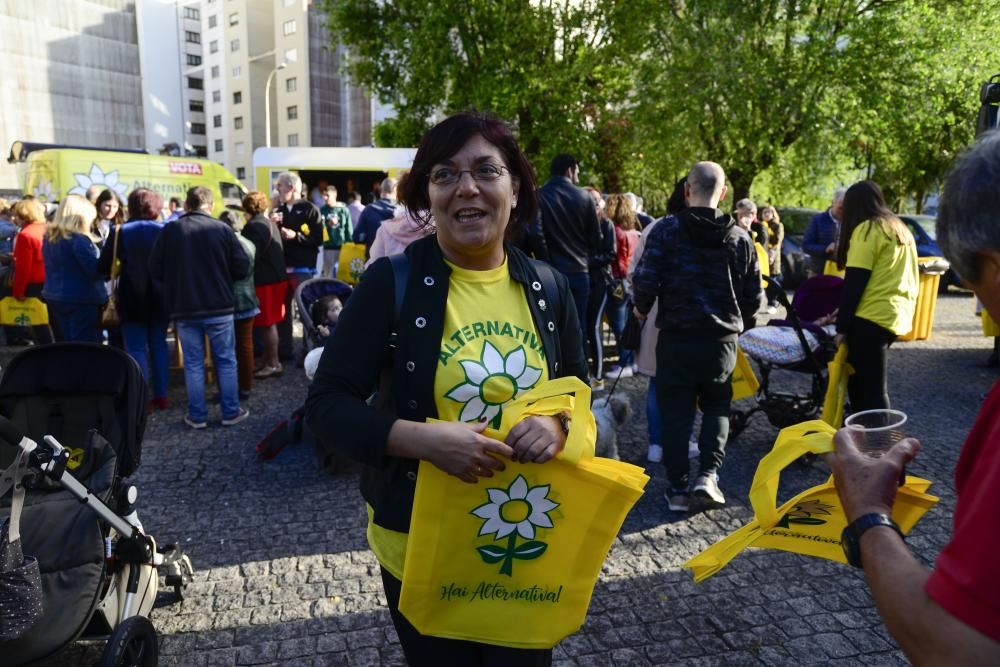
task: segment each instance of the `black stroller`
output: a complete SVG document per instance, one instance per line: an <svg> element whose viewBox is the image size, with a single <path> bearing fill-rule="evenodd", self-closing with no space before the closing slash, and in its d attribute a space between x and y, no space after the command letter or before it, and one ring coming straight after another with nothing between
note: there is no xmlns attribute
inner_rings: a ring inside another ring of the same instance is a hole
<svg viewBox="0 0 1000 667"><path fill-rule="evenodd" d="M313 349L322 345L323 337L317 327L317 323L313 316L313 308L317 301L327 295L335 295L344 303L352 292L352 287L346 283L332 278L313 278L302 283L297 287L294 297L296 308L303 325L304 355Z"/></svg>
<svg viewBox="0 0 1000 667"><path fill-rule="evenodd" d="M790 304L784 290L778 281L767 278L766 296L777 301L786 309L787 319L770 321L767 326L789 327L797 341L798 353L793 361L783 363L756 355L741 344L747 356L757 362L760 374L760 386L756 395L756 406L746 411L733 410L730 419L730 440L735 439L746 427L751 417L758 412L763 412L772 425L780 429L808 420L817 419L822 411L827 387L827 364L836 352L833 336L812 321L832 314L839 305L843 282L839 277L823 275L810 278L799 287ZM809 389L803 394L787 391L777 391L771 388L772 374L776 370L785 370L808 375Z"/></svg>
<svg viewBox="0 0 1000 667"><path fill-rule="evenodd" d="M157 596L160 566L165 570L166 582L180 598L192 575L190 561L173 545L160 550L143 529L136 512L137 489L124 481L139 465L146 418L146 387L138 366L130 356L114 348L78 342L35 347L16 356L5 370L0 386L0 469L11 465L19 448L29 455L27 492L20 523L23 552L37 559L41 573L42 615L26 633L0 644L0 662L7 666L43 662L77 639L107 642L99 665L157 665L159 641L148 617ZM10 500L0 503L6 514Z"/></svg>

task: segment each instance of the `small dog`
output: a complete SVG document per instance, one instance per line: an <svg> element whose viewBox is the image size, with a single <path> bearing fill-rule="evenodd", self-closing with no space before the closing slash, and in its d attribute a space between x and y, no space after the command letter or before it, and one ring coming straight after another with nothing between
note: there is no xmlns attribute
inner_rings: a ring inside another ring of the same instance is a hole
<svg viewBox="0 0 1000 667"><path fill-rule="evenodd" d="M625 424L632 413L631 405L627 399L615 396L609 397L604 396L594 400L591 410L595 418L597 428L596 455L617 460L620 459L618 447L618 428Z"/></svg>

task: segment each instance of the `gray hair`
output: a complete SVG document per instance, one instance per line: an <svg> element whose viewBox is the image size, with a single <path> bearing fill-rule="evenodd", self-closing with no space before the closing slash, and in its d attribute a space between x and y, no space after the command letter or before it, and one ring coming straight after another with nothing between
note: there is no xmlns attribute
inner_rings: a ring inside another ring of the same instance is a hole
<svg viewBox="0 0 1000 667"><path fill-rule="evenodd" d="M380 193L382 197L386 197L391 194L394 194L397 188L397 180L387 176L380 184Z"/></svg>
<svg viewBox="0 0 1000 667"><path fill-rule="evenodd" d="M200 211L207 212L211 210L213 205L213 193L209 188L202 186L195 186L188 190L185 203L185 208L189 211L193 212Z"/></svg>
<svg viewBox="0 0 1000 667"><path fill-rule="evenodd" d="M278 182L283 183L292 187L293 191L302 193L302 181L298 174L290 171L284 171L279 173L275 181Z"/></svg>
<svg viewBox="0 0 1000 667"><path fill-rule="evenodd" d="M753 213L757 213L757 206L752 200L748 198L744 198L736 202L735 207L738 210L745 211Z"/></svg>
<svg viewBox="0 0 1000 667"><path fill-rule="evenodd" d="M834 190L831 201L833 203L843 200L848 188L844 187L841 187Z"/></svg>
<svg viewBox="0 0 1000 667"><path fill-rule="evenodd" d="M623 194L624 199L625 198L633 212L638 211L638 198L633 192L627 192Z"/></svg>
<svg viewBox="0 0 1000 667"><path fill-rule="evenodd" d="M719 164L708 161L701 161L693 165L687 177L687 183L692 194L714 200L721 198L722 191L725 186L725 173Z"/></svg>
<svg viewBox="0 0 1000 667"><path fill-rule="evenodd" d="M988 133L954 162L943 186L943 193L940 199L937 223L937 240L944 254L961 277L972 282L979 281L981 268L978 253L985 250L1000 251L1000 130Z"/></svg>

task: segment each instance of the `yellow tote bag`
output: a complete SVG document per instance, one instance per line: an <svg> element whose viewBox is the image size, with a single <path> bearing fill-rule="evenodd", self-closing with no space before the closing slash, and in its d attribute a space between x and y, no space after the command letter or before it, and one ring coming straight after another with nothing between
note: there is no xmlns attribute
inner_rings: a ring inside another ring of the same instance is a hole
<svg viewBox="0 0 1000 667"><path fill-rule="evenodd" d="M750 500L756 517L753 521L714 544L684 564L684 568L691 569L697 583L719 571L744 549L750 546L782 550L847 563L839 540L847 521L831 476L827 482L807 490L777 508L776 501L780 472L804 453L822 454L832 451L834 428L819 419L785 428L780 432L772 450L759 464L750 491ZM925 493L932 482L908 475L904 485L898 489L891 516L905 535L919 520L939 499Z"/></svg>
<svg viewBox="0 0 1000 667"><path fill-rule="evenodd" d="M649 479L641 468L626 463L593 457L596 429L590 407L590 388L575 377L547 381L505 407L499 430L486 429L486 435L501 440L523 414L555 414L572 405L572 423L563 454L542 465L505 461L506 470L476 484L465 484L425 461L420 464L404 569L400 611L422 634L521 648L549 648L582 626L603 561L629 510L640 497ZM564 396L569 393L576 395L572 403Z"/></svg>
<svg viewBox="0 0 1000 667"><path fill-rule="evenodd" d="M365 245L351 242L342 244L339 260L337 279L352 285L356 285L359 281L365 269L366 253Z"/></svg>
<svg viewBox="0 0 1000 667"><path fill-rule="evenodd" d="M737 346L737 354L736 365L733 372L731 382L733 391L732 400L735 401L750 397L755 395L759 388L759 382L749 361L739 346Z"/></svg>
<svg viewBox="0 0 1000 667"><path fill-rule="evenodd" d="M828 386L825 394L821 420L836 429L843 425L844 407L847 397L847 381L854 371L853 367L847 362L847 345L841 343L833 360L828 363Z"/></svg>
<svg viewBox="0 0 1000 667"><path fill-rule="evenodd" d="M835 261L830 260L826 260L824 265L824 269L823 274L828 275L844 278L846 271L840 269Z"/></svg>
<svg viewBox="0 0 1000 667"><path fill-rule="evenodd" d="M1000 327L992 318L984 306L981 311L981 315L983 335L986 337L993 337L1000 336Z"/></svg>
<svg viewBox="0 0 1000 667"><path fill-rule="evenodd" d="M49 323L49 319L46 305L37 297L27 297L22 302L10 296L0 299L0 325L13 326L22 326L27 327L32 326L45 325Z"/></svg>

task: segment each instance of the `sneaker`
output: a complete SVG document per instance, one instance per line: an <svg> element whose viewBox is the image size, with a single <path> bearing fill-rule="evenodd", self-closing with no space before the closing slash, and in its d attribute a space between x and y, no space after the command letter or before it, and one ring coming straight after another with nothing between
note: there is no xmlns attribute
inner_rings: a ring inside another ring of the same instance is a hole
<svg viewBox="0 0 1000 667"><path fill-rule="evenodd" d="M690 493L685 489L675 489L670 487L664 496L667 501L669 510L676 512L689 512Z"/></svg>
<svg viewBox="0 0 1000 667"><path fill-rule="evenodd" d="M701 474L696 478L692 493L695 496L720 506L725 504L725 498L718 485L717 475L713 474Z"/></svg>
<svg viewBox="0 0 1000 667"><path fill-rule="evenodd" d="M778 308L774 305L770 305L764 309L767 314L773 314L777 312Z"/></svg>
<svg viewBox="0 0 1000 667"><path fill-rule="evenodd" d="M222 423L223 426L233 426L247 419L250 415L249 409L244 408L240 408L237 414L230 418L223 418Z"/></svg>
<svg viewBox="0 0 1000 667"><path fill-rule="evenodd" d="M183 420L186 425L193 429L197 430L206 429L208 425L206 421L197 422L192 419L189 415L185 414Z"/></svg>
<svg viewBox="0 0 1000 667"><path fill-rule="evenodd" d="M631 366L622 367L617 365L607 371L604 376L606 380L614 380L620 377L623 378L628 378L633 377L634 374Z"/></svg>
<svg viewBox="0 0 1000 667"><path fill-rule="evenodd" d="M589 382L592 392L600 392L605 390L605 384L604 380L596 377L590 377Z"/></svg>
<svg viewBox="0 0 1000 667"><path fill-rule="evenodd" d="M254 373L254 378L259 379L263 379L273 377L280 377L283 373L283 368L280 364L277 366L265 366L260 370Z"/></svg>
<svg viewBox="0 0 1000 667"><path fill-rule="evenodd" d="M658 463L662 462L663 454L663 450L661 446L657 444L650 444L647 453L647 461L651 463Z"/></svg>

